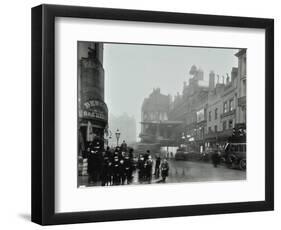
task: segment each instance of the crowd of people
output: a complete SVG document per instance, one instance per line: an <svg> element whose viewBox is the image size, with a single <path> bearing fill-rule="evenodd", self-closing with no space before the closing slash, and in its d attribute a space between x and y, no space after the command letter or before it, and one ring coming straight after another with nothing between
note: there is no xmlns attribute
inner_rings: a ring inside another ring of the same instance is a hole
<svg viewBox="0 0 281 230"><path fill-rule="evenodd" d="M89 144L82 157L87 158L88 166L87 165L88 176L88 184L100 185L105 186L117 185L132 184L134 175L137 175L139 183L151 183L153 175L155 179L162 177L161 181L165 182L167 176L169 171L169 165L167 159L161 159L159 156L154 159L153 160L149 150L146 151L146 153L135 156L134 149L127 146L125 140L121 145L114 148L107 147L105 150L103 147L103 143L97 140Z"/></svg>

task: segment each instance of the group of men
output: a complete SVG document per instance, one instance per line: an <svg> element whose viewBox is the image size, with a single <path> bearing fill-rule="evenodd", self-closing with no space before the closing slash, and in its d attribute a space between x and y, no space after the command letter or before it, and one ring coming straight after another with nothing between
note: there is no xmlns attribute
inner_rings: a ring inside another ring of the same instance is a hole
<svg viewBox="0 0 281 230"><path fill-rule="evenodd" d="M149 150L144 154L140 154L138 159L134 158L133 148L128 148L124 140L120 147L118 146L112 150L108 146L106 150L103 148L103 144L99 141L95 141L89 145L84 155L88 160L88 184L100 185L105 186L118 185L131 184L133 180L133 174L135 170L138 170L138 179L140 183L146 182L151 184L152 177L153 163L152 157ZM157 156L154 171L155 178L159 178L161 170L162 179L164 182L168 174L169 166L167 160L164 159L161 164L161 158Z"/></svg>
<svg viewBox="0 0 281 230"><path fill-rule="evenodd" d="M99 142L97 141L88 147L85 154L88 160L88 184L97 184L101 182L102 187L103 186L131 184L132 180L132 174L134 169L133 158L133 149L129 149L124 145L118 146L114 149L110 149L108 146L105 151Z"/></svg>

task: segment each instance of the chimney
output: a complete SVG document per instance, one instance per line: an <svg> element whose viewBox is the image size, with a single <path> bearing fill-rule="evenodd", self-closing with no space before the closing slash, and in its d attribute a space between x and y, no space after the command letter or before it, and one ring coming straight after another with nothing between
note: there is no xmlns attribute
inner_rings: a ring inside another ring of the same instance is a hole
<svg viewBox="0 0 281 230"><path fill-rule="evenodd" d="M226 73L227 75L226 82L227 86L230 82L229 83L230 79L229 75L230 74Z"/></svg>
<svg viewBox="0 0 281 230"><path fill-rule="evenodd" d="M231 73L231 81L234 81L234 77L235 79L238 75L238 68L237 67L233 67Z"/></svg>
<svg viewBox="0 0 281 230"><path fill-rule="evenodd" d="M209 89L212 90L215 88L215 75L214 71L211 71L209 74Z"/></svg>

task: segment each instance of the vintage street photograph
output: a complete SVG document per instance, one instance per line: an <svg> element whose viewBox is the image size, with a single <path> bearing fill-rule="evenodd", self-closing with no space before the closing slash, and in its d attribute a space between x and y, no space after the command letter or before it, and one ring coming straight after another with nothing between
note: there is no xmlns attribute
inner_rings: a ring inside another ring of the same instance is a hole
<svg viewBox="0 0 281 230"><path fill-rule="evenodd" d="M224 181L246 180L246 84L247 48L217 47L205 47L141 44L107 43L96 41L77 41L77 103L78 107L77 116L78 125L77 130L77 188L97 186L154 185L152 184Z"/></svg>

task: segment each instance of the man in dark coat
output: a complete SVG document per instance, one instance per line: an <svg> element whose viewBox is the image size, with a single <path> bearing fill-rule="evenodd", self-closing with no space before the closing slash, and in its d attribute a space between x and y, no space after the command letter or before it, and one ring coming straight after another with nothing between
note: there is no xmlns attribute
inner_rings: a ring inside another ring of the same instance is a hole
<svg viewBox="0 0 281 230"><path fill-rule="evenodd" d="M102 186L108 185L109 183L108 179L109 179L108 177L110 169L110 164L109 164L111 160L109 151L105 151L103 156L102 163L102 169L101 176Z"/></svg>
<svg viewBox="0 0 281 230"><path fill-rule="evenodd" d="M142 183L144 179L145 175L145 161L143 156L141 154L138 161L138 179L140 183Z"/></svg>
<svg viewBox="0 0 281 230"><path fill-rule="evenodd" d="M124 163L124 159L120 159L119 168L120 182L120 184L124 185L125 184L126 176Z"/></svg>
<svg viewBox="0 0 281 230"><path fill-rule="evenodd" d="M220 159L218 151L216 150L212 155L211 157L212 159L213 167L214 165L215 169L220 162Z"/></svg>
<svg viewBox="0 0 281 230"><path fill-rule="evenodd" d="M160 171L161 157L160 159L159 155L156 159L155 170L154 174L156 178L159 178L160 172Z"/></svg>
<svg viewBox="0 0 281 230"><path fill-rule="evenodd" d="M169 165L167 160L165 159L164 159L161 165L161 171L162 181L164 182L166 181L166 177L168 177L169 173L168 175L169 171Z"/></svg>
<svg viewBox="0 0 281 230"><path fill-rule="evenodd" d="M145 168L146 173L145 171L146 177L146 181L149 183L151 183L152 176L152 172L153 162L151 156L148 156L148 158L146 162L146 170Z"/></svg>
<svg viewBox="0 0 281 230"><path fill-rule="evenodd" d="M89 177L88 178L88 182L89 184L93 182L93 183L97 183L99 181L100 177L100 175L102 167L102 163L101 154L99 150L99 147L94 147L90 152L88 156L88 173Z"/></svg>
<svg viewBox="0 0 281 230"><path fill-rule="evenodd" d="M147 160L150 155L150 150L147 150L145 154L143 155L145 162Z"/></svg>
<svg viewBox="0 0 281 230"><path fill-rule="evenodd" d="M124 152L128 151L127 150L127 145L124 139L123 142L120 147L121 147L121 151Z"/></svg>
<svg viewBox="0 0 281 230"><path fill-rule="evenodd" d="M124 158L124 167L125 175L125 179L127 182L127 184L130 184L132 180L133 164L132 159L133 161L132 157L131 159L129 154L126 154Z"/></svg>
<svg viewBox="0 0 281 230"><path fill-rule="evenodd" d="M114 159L112 163L112 167L113 181L113 185L120 185L121 180L120 171L120 162L117 154L116 156L115 154Z"/></svg>

